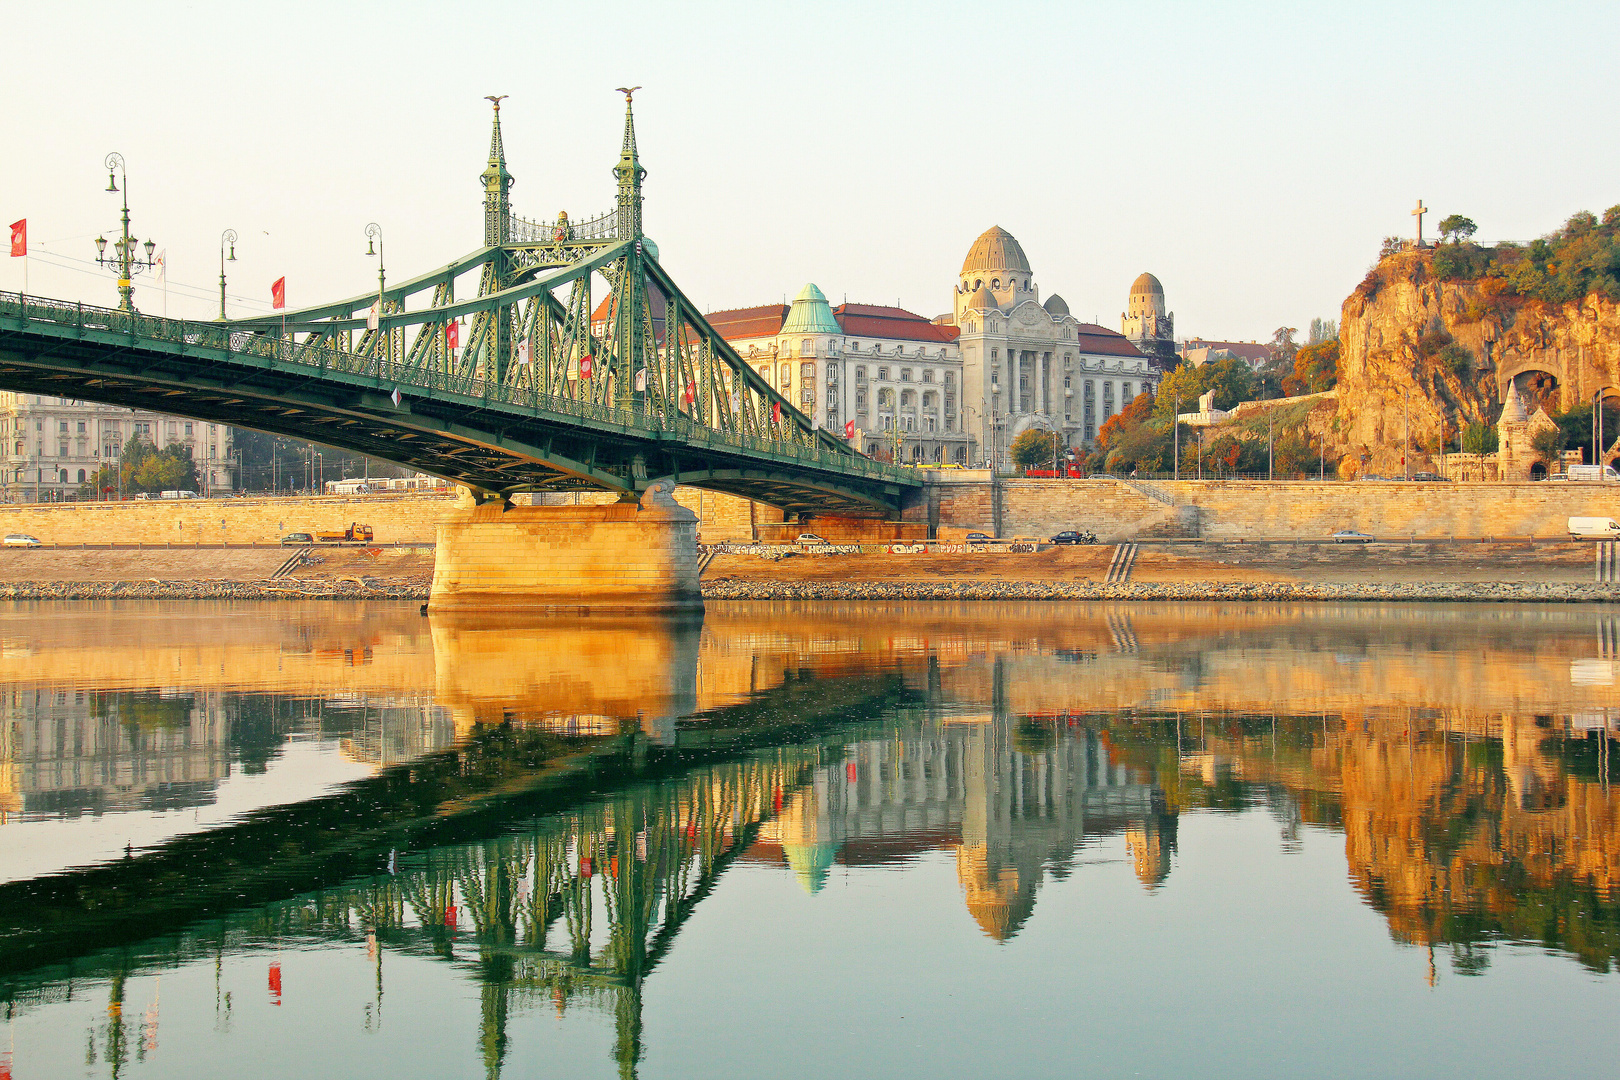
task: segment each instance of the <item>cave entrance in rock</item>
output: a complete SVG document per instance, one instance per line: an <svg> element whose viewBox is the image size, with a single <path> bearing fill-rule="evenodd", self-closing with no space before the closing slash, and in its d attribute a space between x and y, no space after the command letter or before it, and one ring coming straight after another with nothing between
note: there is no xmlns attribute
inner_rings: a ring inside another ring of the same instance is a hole
<svg viewBox="0 0 1620 1080"><path fill-rule="evenodd" d="M1524 403L1527 415L1533 415L1538 408L1544 408L1550 416L1563 410L1561 385L1556 375L1545 370L1534 369L1521 372L1512 378Z"/></svg>

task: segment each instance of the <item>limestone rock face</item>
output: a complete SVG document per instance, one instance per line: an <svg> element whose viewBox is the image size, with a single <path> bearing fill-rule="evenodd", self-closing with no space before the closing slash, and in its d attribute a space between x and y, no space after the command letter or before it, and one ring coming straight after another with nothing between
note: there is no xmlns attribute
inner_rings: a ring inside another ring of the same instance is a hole
<svg viewBox="0 0 1620 1080"><path fill-rule="evenodd" d="M1620 394L1620 305L1596 293L1562 305L1493 297L1479 282L1437 281L1430 270L1432 250L1406 250L1382 260L1342 306L1340 325L1341 354L1336 432L1345 453L1368 455L1368 472L1399 472L1404 408L1408 403L1414 468L1425 468L1443 423L1453 451L1459 423L1496 424L1509 382L1517 381L1529 412L1540 406L1552 413L1588 401L1600 387ZM1460 374L1438 354L1445 337L1472 353L1472 370Z"/></svg>

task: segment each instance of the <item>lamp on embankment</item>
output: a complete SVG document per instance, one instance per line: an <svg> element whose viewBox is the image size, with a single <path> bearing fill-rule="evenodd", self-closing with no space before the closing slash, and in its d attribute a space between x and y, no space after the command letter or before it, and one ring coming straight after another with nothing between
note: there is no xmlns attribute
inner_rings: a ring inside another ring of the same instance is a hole
<svg viewBox="0 0 1620 1080"><path fill-rule="evenodd" d="M234 244L238 238L238 234L232 229L227 228L222 232L220 252L221 256L221 266L219 283L220 287L220 307L219 320L223 322L226 318L226 292L227 284L225 263L229 261L236 261L234 253ZM227 256L227 244L230 249Z"/></svg>
<svg viewBox="0 0 1620 1080"><path fill-rule="evenodd" d="M97 236L97 263L117 272L121 309L133 312L132 296L133 292L132 280L134 275L154 267L155 241L149 239L142 245L131 235L126 173L124 158L115 152L106 156L105 165L109 171L109 186L105 191L122 194L121 231L119 238L113 242L114 254L109 258L106 253L108 242L104 236ZM144 246L145 260L141 259L136 251L137 246ZM122 191L117 182L121 176L125 182Z"/></svg>

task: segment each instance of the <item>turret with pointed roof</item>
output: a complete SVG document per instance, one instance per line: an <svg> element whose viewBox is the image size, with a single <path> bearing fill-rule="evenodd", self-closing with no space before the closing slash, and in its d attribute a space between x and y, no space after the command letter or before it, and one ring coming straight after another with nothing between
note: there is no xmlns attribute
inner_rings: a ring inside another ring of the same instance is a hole
<svg viewBox="0 0 1620 1080"><path fill-rule="evenodd" d="M500 246L510 241L510 212L509 191L515 180L506 167L499 115L500 102L506 95L491 95L487 97L493 104L493 120L491 144L487 168L480 176L484 189L485 237L485 246Z"/></svg>
<svg viewBox="0 0 1620 1080"><path fill-rule="evenodd" d="M618 183L617 206L617 218L618 235L622 238L640 237L642 233L642 198L641 185L647 171L639 163L634 126L632 101L634 91L641 87L619 89L626 95L626 113L621 158L612 171Z"/></svg>

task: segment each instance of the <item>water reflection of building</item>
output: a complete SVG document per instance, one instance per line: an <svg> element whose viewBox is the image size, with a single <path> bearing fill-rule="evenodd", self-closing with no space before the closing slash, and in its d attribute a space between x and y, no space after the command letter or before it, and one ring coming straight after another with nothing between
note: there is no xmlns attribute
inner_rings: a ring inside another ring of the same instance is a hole
<svg viewBox="0 0 1620 1080"><path fill-rule="evenodd" d="M230 774L225 694L197 690L174 694L100 693L79 688L15 685L0 691L3 724L0 728L0 809L31 814L69 816L131 810L171 810L212 803L218 782Z"/></svg>
<svg viewBox="0 0 1620 1080"><path fill-rule="evenodd" d="M1124 834L1140 881L1151 889L1166 878L1175 844L1176 819L1149 773L1114 761L1106 736L1047 720L979 717L912 721L888 737L850 744L844 762L817 767L809 783L787 797L781 816L766 825L755 858L784 860L806 891L820 891L835 864L858 866L904 861L930 850L952 851L968 911L986 934L1003 941L1015 935L1030 916L1044 875L1067 876L1081 847L1103 836Z"/></svg>

